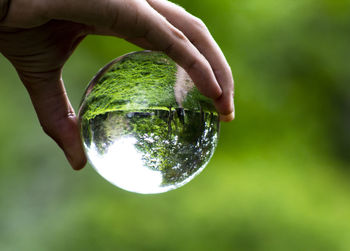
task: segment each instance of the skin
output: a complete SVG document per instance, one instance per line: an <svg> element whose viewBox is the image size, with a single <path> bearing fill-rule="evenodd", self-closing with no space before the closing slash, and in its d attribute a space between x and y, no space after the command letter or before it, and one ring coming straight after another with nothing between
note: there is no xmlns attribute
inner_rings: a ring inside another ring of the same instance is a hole
<svg viewBox="0 0 350 251"><path fill-rule="evenodd" d="M74 170L82 169L86 163L86 158L81 142L77 118L67 96L62 78L62 68L69 57L82 39L89 34L105 35L119 37L146 49L156 50L164 52L187 71L193 80L200 92L213 100L222 121L230 121L234 119L233 89L233 79L231 70L222 52L201 20L188 13L182 8L165 0L62 0L58 1L42 0L12 0L7 17L0 24L0 52L12 63L29 94L43 130L61 147Z"/></svg>

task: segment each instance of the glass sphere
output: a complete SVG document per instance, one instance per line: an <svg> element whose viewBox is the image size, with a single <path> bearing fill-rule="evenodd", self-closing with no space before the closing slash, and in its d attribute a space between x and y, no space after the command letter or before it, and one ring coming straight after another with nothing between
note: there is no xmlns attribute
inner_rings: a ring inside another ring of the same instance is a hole
<svg viewBox="0 0 350 251"><path fill-rule="evenodd" d="M187 183L203 170L212 156L217 144L219 128L219 117L210 99L200 94L185 71L166 55L160 52L142 51L128 54L116 59L102 68L92 80L88 86L83 97L79 111L80 128L84 147L89 160L92 165L101 176L116 186L132 192L147 194L165 192L180 187Z"/></svg>

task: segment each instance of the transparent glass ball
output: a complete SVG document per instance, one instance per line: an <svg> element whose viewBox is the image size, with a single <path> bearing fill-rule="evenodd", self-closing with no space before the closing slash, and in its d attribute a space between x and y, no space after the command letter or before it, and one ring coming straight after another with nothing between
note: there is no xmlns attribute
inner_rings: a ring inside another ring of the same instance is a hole
<svg viewBox="0 0 350 251"><path fill-rule="evenodd" d="M101 69L89 84L83 97L79 111L79 117L82 140L86 153L91 164L100 175L116 186L129 191L143 194L162 193L182 186L187 183L203 170L212 156L217 145L219 129L219 117L210 99L200 94L185 71L166 55L160 52L142 51L128 54L114 60Z"/></svg>

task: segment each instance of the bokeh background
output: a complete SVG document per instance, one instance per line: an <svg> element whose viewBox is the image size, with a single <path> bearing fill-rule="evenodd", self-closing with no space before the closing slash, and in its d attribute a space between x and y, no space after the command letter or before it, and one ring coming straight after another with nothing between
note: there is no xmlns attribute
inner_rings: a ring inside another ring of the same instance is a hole
<svg viewBox="0 0 350 251"><path fill-rule="evenodd" d="M350 250L350 64L350 2L346 0L219 0L175 0L181 5L205 22L225 54L232 68L236 83L236 121L222 125L219 145L215 155L203 173L183 188L160 195L139 195L123 191L106 182L89 166L79 172L72 171L58 147L42 132L29 99L15 72L3 57L0 61L0 246L0 250L183 250L255 250L259 251L290 250ZM81 44L64 68L64 80L73 105L77 109L85 87L99 68L117 56L140 49L119 39L113 38L90 36Z"/></svg>

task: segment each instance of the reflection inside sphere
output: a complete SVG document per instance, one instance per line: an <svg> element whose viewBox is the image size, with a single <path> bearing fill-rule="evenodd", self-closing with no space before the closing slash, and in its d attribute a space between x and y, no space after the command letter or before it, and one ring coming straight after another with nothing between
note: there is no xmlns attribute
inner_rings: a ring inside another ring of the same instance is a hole
<svg viewBox="0 0 350 251"><path fill-rule="evenodd" d="M162 53L145 51L126 55L112 62L102 69L90 83L84 96L79 113L81 131L84 147L90 162L99 174L111 183L125 190L144 194L165 192L186 184L202 171L209 161L217 145L219 126L219 118L210 100L199 93L184 70L175 64L172 60Z"/></svg>

